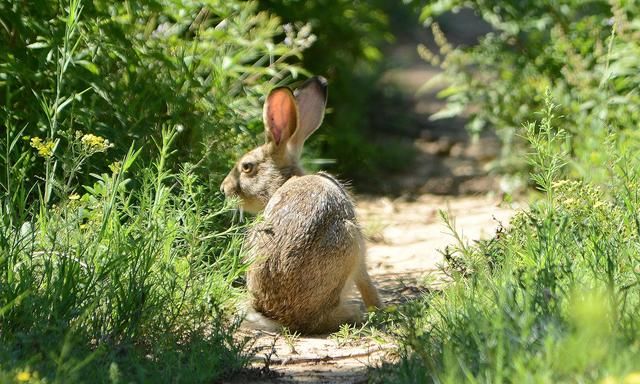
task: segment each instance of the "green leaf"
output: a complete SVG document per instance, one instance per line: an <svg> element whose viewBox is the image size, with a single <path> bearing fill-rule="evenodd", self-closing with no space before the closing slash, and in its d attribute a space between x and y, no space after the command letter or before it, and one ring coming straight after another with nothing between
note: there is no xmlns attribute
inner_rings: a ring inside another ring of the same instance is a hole
<svg viewBox="0 0 640 384"><path fill-rule="evenodd" d="M41 41L40 41L33 43L26 46L29 49L41 49L49 47L49 43Z"/></svg>
<svg viewBox="0 0 640 384"><path fill-rule="evenodd" d="M464 111L464 105L459 103L452 103L448 104L446 108L431 115L429 118L430 121L442 119L449 118L459 115Z"/></svg>
<svg viewBox="0 0 640 384"><path fill-rule="evenodd" d="M99 67L93 63L89 61L85 60L76 60L75 63L78 64L86 69L90 72L96 75L99 75L100 73Z"/></svg>

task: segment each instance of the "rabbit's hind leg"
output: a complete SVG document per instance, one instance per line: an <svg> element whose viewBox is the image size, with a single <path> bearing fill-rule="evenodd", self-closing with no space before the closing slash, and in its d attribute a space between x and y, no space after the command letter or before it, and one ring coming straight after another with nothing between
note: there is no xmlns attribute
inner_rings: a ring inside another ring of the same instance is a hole
<svg viewBox="0 0 640 384"><path fill-rule="evenodd" d="M373 284L367 271L366 260L366 248L362 239L359 241L358 260L353 276L356 286L361 295L366 308L368 309L373 307L378 308L382 308L382 304L377 289Z"/></svg>
<svg viewBox="0 0 640 384"><path fill-rule="evenodd" d="M355 280L356 285L361 295L366 308L368 309L373 307L378 308L382 308L382 303L378 294L377 290L373 284L368 274L365 266L363 262L359 269L356 273Z"/></svg>

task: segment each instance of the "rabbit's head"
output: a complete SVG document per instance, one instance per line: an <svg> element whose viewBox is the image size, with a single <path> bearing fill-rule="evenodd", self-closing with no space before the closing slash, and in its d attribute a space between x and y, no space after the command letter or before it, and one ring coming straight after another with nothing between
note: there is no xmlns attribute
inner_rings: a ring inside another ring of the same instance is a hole
<svg viewBox="0 0 640 384"><path fill-rule="evenodd" d="M238 196L241 201L241 208L247 212L256 213L262 211L273 194L292 176L302 176L304 172L300 165L300 157L305 140L319 127L323 119L327 97L327 83L324 78L317 76L308 80L293 93L288 87L275 88L269 94L264 102L263 115L266 143L248 152L242 156L222 182L221 190L227 197Z"/></svg>

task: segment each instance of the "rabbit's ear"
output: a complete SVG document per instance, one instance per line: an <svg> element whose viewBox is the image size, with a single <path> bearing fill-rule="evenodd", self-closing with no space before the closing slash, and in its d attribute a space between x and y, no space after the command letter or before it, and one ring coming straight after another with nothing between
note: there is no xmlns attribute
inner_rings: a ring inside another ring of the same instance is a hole
<svg viewBox="0 0 640 384"><path fill-rule="evenodd" d="M280 87L272 90L267 97L263 109L263 117L267 142L273 143L276 147L280 147L282 143L285 144L294 133L298 124L298 112L294 96L289 88L284 87Z"/></svg>
<svg viewBox="0 0 640 384"><path fill-rule="evenodd" d="M320 76L315 76L307 81L294 92L298 108L299 116L299 123L298 127L288 143L288 150L299 156L305 141L321 124L324 116L327 99L327 83L326 79Z"/></svg>

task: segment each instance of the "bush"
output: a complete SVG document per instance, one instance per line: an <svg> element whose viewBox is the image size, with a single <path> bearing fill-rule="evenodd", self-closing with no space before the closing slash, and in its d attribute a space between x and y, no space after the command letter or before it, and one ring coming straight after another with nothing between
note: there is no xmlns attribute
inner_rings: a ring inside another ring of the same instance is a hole
<svg viewBox="0 0 640 384"><path fill-rule="evenodd" d="M403 356L400 363L382 372L384 380L402 382L634 382L640 376L640 324L636 315L640 309L640 278L637 250L640 245L639 198L640 164L636 155L640 146L637 90L638 24L631 21L640 9L630 2L568 1L556 2L439 1L424 8L423 17L428 21L437 14L465 4L473 8L495 27L476 47L452 48L437 25L433 26L440 57L421 46L422 55L434 63L440 62L451 85L442 92L450 104L439 116L460 113L465 107L474 106L469 130L495 129L503 142L503 156L496 168L503 173L529 174L531 182L541 193L528 208L517 212L507 228L499 228L494 238L473 246L463 243L446 250L444 271L450 277L450 286L402 309L391 319L396 323ZM527 123L535 110L543 110L538 124ZM442 217L453 231L453 221L444 213Z"/></svg>
<svg viewBox="0 0 640 384"><path fill-rule="evenodd" d="M275 41L282 29L278 19L265 12L258 12L255 3L235 1L175 2L171 1L85 2L71 0L67 3L46 1L0 3L0 128L0 304L0 382L84 382L88 376L97 382L201 382L218 380L246 365L245 341L233 338L238 324L233 308L239 291L233 284L242 273L240 227L230 227L215 173L225 171L239 150L253 145L252 135L260 130L261 95L269 88L302 70L295 64L306 44L304 39L289 43Z"/></svg>
<svg viewBox="0 0 640 384"><path fill-rule="evenodd" d="M640 245L640 225L638 221L640 168L636 154L640 146L638 135L617 134L602 152L608 172L608 190L590 182L566 178L563 166L570 156L569 132L557 125L564 120L554 118L556 111L547 99L547 106L541 124L527 124L526 136L534 151L528 158L534 172L533 179L544 191L541 199L515 215L507 229L501 228L492 240L473 246L462 243L445 253L445 271L453 281L443 292L432 294L399 312L399 338L404 356L400 364L387 372L385 379L397 382L595 382L633 382L640 368L640 325L637 314L640 309L640 279L637 250ZM453 223L445 214L444 219L453 231Z"/></svg>
<svg viewBox="0 0 640 384"><path fill-rule="evenodd" d="M243 271L239 253L240 235L233 229L226 234L220 233L222 208L216 209L188 163L176 175L166 168L171 146L177 134L165 132L157 161L145 168L138 164L140 151L130 150L121 162L111 164L112 172L94 176L96 180L82 195L75 193L53 205L47 205L44 196L39 200L33 216L17 222L10 215L3 215L0 225L0 357L3 369L12 368L21 372L38 372L40 376L62 382L77 382L90 373L97 382L109 382L115 373L124 380L157 381L172 377L179 381L200 382L213 379L244 366L243 344L235 342L232 335L237 325L228 312L234 298L233 280ZM43 190L64 180L55 179L49 165ZM100 141L95 135L92 143L79 139L79 146L91 147ZM91 156L90 148L79 156ZM5 199L4 211L12 209Z"/></svg>
<svg viewBox="0 0 640 384"><path fill-rule="evenodd" d="M432 18L443 12L462 6L469 6L491 24L494 31L486 35L477 46L452 48L436 26L436 40L440 46L440 57L422 47L423 55L432 60L439 57L450 85L440 94L448 100L448 111L440 113L445 116L459 113L469 106L473 107L468 127L474 134L484 129L495 130L503 142L502 158L495 165L496 172L526 175L528 168L521 155L529 149L518 133L522 125L542 106L546 89L551 89L555 100L562 106L558 114L564 116L562 127L570 133L570 165L576 175L594 179L607 177L603 169L592 173L592 167L602 164L601 144L610 132L636 129L640 121L639 96L635 91L640 84L637 68L640 47L638 43L640 25L633 21L640 12L640 7L635 2L580 1L579 0L510 2L492 1L439 1L423 8L423 18L434 26Z"/></svg>

